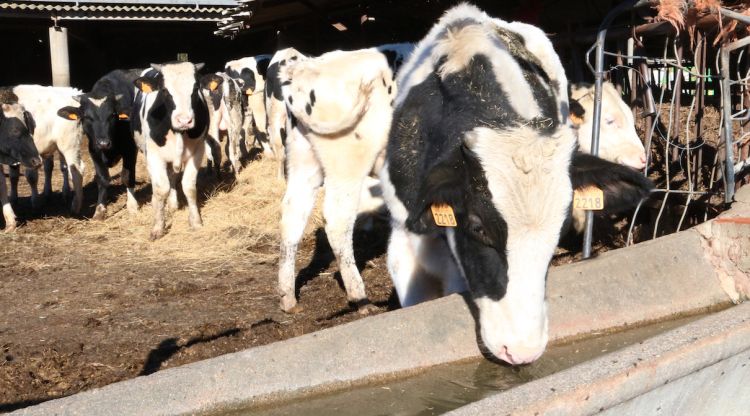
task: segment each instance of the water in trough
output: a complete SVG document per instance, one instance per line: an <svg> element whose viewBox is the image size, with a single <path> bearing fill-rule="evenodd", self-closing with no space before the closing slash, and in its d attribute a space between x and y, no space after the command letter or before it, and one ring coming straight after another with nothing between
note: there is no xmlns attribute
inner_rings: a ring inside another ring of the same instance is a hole
<svg viewBox="0 0 750 416"><path fill-rule="evenodd" d="M516 367L495 364L483 359L434 367L412 377L302 399L270 407L252 408L223 414L222 416L270 416L293 415L320 416L338 415L367 416L396 415L400 416L413 415L427 416L441 414L507 389L563 370L583 362L636 343L695 320L701 316L693 316L644 326L624 331L597 335L586 339L550 347L540 359L531 365Z"/></svg>

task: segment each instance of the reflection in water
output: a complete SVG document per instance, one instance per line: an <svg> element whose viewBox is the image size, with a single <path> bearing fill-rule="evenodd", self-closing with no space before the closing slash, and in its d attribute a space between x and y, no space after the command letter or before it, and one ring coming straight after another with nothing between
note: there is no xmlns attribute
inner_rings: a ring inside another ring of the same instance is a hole
<svg viewBox="0 0 750 416"><path fill-rule="evenodd" d="M424 373L406 379L373 385L307 399L272 408L252 409L229 413L222 416L271 416L292 415L319 416L340 415L349 416L413 415L428 416L441 414L496 393L524 383L571 367L577 364L622 348L699 318L689 317L579 341L549 348L541 358L532 364L520 367L500 365L484 360L433 367Z"/></svg>

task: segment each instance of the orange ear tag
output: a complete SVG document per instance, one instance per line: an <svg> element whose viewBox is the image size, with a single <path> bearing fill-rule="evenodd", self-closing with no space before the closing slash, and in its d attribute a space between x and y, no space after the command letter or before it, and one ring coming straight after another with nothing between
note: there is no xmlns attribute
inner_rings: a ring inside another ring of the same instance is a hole
<svg viewBox="0 0 750 416"><path fill-rule="evenodd" d="M68 115L68 119L71 120L78 120L78 115L74 113L69 113Z"/></svg>
<svg viewBox="0 0 750 416"><path fill-rule="evenodd" d="M454 212L451 206L447 204L431 204L431 211L436 225L443 227L456 227L457 224Z"/></svg>
<svg viewBox="0 0 750 416"><path fill-rule="evenodd" d="M120 113L118 116L118 119L123 120L128 120L129 118L129 116L128 115L124 113Z"/></svg>
<svg viewBox="0 0 750 416"><path fill-rule="evenodd" d="M211 91L215 91L218 86L218 82L214 80L211 80L209 84L209 90Z"/></svg>
<svg viewBox="0 0 750 416"><path fill-rule="evenodd" d="M141 84L140 88L143 93L151 93L153 90L150 85L149 85L145 83L141 83Z"/></svg>
<svg viewBox="0 0 750 416"><path fill-rule="evenodd" d="M249 95L253 95L253 91L250 89L249 88L246 92L246 95L251 96Z"/></svg>
<svg viewBox="0 0 750 416"><path fill-rule="evenodd" d="M603 191L595 186L590 186L574 190L574 208L584 210L602 210L604 207Z"/></svg>

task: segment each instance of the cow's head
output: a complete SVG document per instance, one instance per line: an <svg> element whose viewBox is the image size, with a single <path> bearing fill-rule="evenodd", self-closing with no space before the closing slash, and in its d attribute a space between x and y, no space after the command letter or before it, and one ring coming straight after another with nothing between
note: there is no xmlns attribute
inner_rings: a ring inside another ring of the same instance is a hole
<svg viewBox="0 0 750 416"><path fill-rule="evenodd" d="M197 72L203 68L204 64L193 64L187 62L160 65L151 63L151 67L157 72L152 76L147 75L139 78L134 81L135 86L144 93L154 93L158 94L154 101L151 112L162 112L170 120L172 129L176 131L185 131L191 129L195 126L195 114L194 107L197 106L196 100L200 100L201 95L199 91L200 86L198 81Z"/></svg>
<svg viewBox="0 0 750 416"><path fill-rule="evenodd" d="M112 140L117 123L130 119L131 104L124 102L122 94L111 94L99 97L89 94L84 94L75 98L80 102L80 107L67 106L58 110L58 116L74 121L81 121L84 132L97 149L106 150L112 148Z"/></svg>
<svg viewBox="0 0 750 416"><path fill-rule="evenodd" d="M0 163L11 165L21 164L30 168L37 168L41 166L42 162L32 136L34 132L35 124L32 115L23 108L17 101L17 97L10 90L1 90L0 95Z"/></svg>
<svg viewBox="0 0 750 416"><path fill-rule="evenodd" d="M605 81L602 91L602 108L600 128L599 156L604 159L625 165L639 170L645 168L647 160L644 147L635 129L634 117L630 109L612 84ZM594 85L584 85L572 87L570 107L572 124L577 128L579 147L584 153L590 153L592 132L594 99Z"/></svg>
<svg viewBox="0 0 750 416"><path fill-rule="evenodd" d="M465 134L463 142L430 169L417 200L424 204L420 209L413 211L407 221L407 227L419 233L444 234L478 308L481 337L485 346L495 356L512 364L528 363L539 357L545 349L548 339L548 322L545 295L547 270L562 231L568 222L574 187L597 185L604 191L605 206L639 199L648 191L650 184L642 175L632 169L590 156L580 160L582 154L574 152L576 137L568 126L560 126L554 133L541 135L531 128L501 129L478 127ZM457 220L457 227L437 227L430 208L437 204L446 204L452 207Z"/></svg>

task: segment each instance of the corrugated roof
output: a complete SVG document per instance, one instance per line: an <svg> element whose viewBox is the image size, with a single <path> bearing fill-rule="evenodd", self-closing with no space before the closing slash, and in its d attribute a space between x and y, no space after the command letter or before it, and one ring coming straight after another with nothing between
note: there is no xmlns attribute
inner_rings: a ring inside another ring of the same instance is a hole
<svg viewBox="0 0 750 416"><path fill-rule="evenodd" d="M203 21L216 22L222 20L222 13L235 7L237 1L223 0L176 0L142 1L127 0L117 1L63 1L59 0L37 1L0 1L0 16L17 18L32 17L53 17L62 20L124 20L185 21Z"/></svg>

